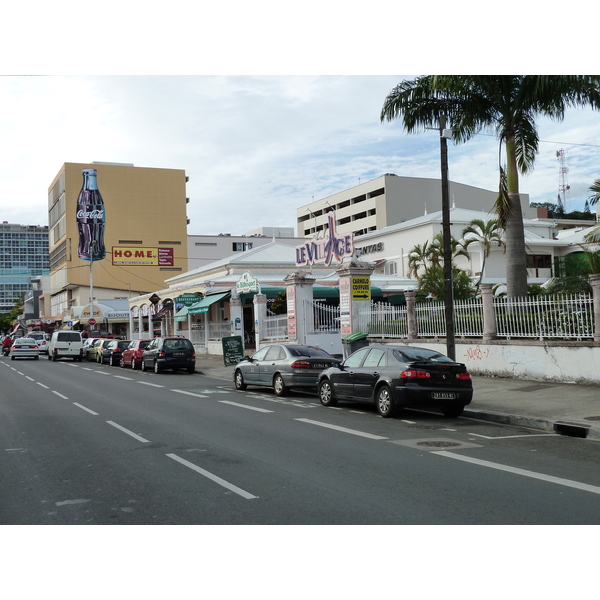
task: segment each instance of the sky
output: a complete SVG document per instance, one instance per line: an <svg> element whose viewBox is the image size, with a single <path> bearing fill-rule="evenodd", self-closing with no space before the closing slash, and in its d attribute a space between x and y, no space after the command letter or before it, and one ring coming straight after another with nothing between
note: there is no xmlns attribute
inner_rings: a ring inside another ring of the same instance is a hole
<svg viewBox="0 0 600 600"><path fill-rule="evenodd" d="M384 98L396 84L415 75L345 75L341 76L162 75L47 75L0 77L1 110L0 133L2 152L0 183L0 218L4 222L47 225L47 189L64 162L105 162L132 163L137 166L183 169L189 178L187 186L189 234L242 234L260 227L296 227L296 208L387 173L413 177L440 178L439 136L436 130L407 135L399 121L382 123L379 117ZM564 149L567 169L567 210L580 210L589 194L587 189L600 174L600 113L587 109L570 110L561 123L539 120L540 145L535 170L521 179L521 191L530 195L530 202L556 202L560 182L560 165L555 152ZM492 134L482 134L463 144L449 143L449 177L454 181L496 191L498 184L498 141Z"/></svg>

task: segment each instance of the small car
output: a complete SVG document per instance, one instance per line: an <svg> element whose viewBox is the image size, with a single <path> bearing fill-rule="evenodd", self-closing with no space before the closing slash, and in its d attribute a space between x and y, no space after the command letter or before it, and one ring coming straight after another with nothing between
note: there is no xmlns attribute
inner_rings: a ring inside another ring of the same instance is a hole
<svg viewBox="0 0 600 600"><path fill-rule="evenodd" d="M151 369L158 373L166 369L171 369L175 371L179 369L185 369L190 373L195 373L195 350L193 344L189 339L179 336L172 336L168 337L160 337L154 338L144 351L142 357L141 367L143 371Z"/></svg>
<svg viewBox="0 0 600 600"><path fill-rule="evenodd" d="M10 349L10 355L12 361L18 358L30 358L38 360L40 352L38 344L35 339L27 337L17 338L13 343Z"/></svg>
<svg viewBox="0 0 600 600"><path fill-rule="evenodd" d="M100 342L92 346L90 350L90 360L94 360L99 364L103 364L108 357L107 349L108 345L114 340L107 338L102 338Z"/></svg>
<svg viewBox="0 0 600 600"><path fill-rule="evenodd" d="M43 332L33 331L35 332L31 332L24 337L29 338L36 340L39 347L40 354L47 354L48 350L48 346L51 338L50 334Z"/></svg>
<svg viewBox="0 0 600 600"><path fill-rule="evenodd" d="M318 394L322 406L334 406L340 400L375 403L381 417L391 417L403 407L440 410L446 417L458 417L472 400L473 390L471 377L464 364L458 363L435 351L418 347L395 345L373 344L356 351L342 362L323 371L318 377Z"/></svg>
<svg viewBox="0 0 600 600"><path fill-rule="evenodd" d="M136 368L141 367L142 357L144 351L150 343L151 339L146 339L142 340L135 340L131 341L128 347L122 352L120 360L120 367L130 367L135 370Z"/></svg>
<svg viewBox="0 0 600 600"><path fill-rule="evenodd" d="M102 342L102 338L84 338L83 353L83 358L89 361L95 361L96 359L95 354L92 349Z"/></svg>
<svg viewBox="0 0 600 600"><path fill-rule="evenodd" d="M296 344L285 344L270 344L262 348L250 357L246 357L237 364L234 370L234 383L237 390L245 390L248 385L253 385L273 388L277 396L285 396L290 388L306 388L315 390L320 372L338 362L335 358L321 348Z"/></svg>
<svg viewBox="0 0 600 600"><path fill-rule="evenodd" d="M122 352L128 347L132 340L111 339L109 343L102 349L102 358L101 363L106 362L111 366L119 365L120 363Z"/></svg>

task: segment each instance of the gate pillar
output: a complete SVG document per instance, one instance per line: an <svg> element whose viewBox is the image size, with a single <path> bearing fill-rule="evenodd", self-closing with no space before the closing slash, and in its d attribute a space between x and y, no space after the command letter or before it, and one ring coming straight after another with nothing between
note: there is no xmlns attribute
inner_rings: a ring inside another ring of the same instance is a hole
<svg viewBox="0 0 600 600"><path fill-rule="evenodd" d="M313 329L314 313L311 306L310 312L306 306L311 304L304 300L313 300L313 286L315 282L315 278L310 274L304 271L297 271L286 276L284 280L286 287L288 326L288 336L289 340L300 344L306 344L306 334Z"/></svg>
<svg viewBox="0 0 600 600"><path fill-rule="evenodd" d="M358 330L361 325L360 316L362 312L369 309L371 301L370 279L375 267L366 262L357 260L352 260L341 265L336 271L339 277L340 307L340 332L343 338Z"/></svg>

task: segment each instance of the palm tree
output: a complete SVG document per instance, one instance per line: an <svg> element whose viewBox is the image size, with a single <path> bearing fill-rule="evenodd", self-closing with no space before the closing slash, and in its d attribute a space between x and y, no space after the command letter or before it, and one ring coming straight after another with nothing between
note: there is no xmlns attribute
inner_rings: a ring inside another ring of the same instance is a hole
<svg viewBox="0 0 600 600"><path fill-rule="evenodd" d="M505 247L505 243L502 237L502 230L498 224L498 220L494 219L485 222L481 219L473 219L467 227L463 229L462 236L462 244L466 251L470 245L474 243L479 243L483 254L480 277L476 284L476 288L478 291L484 274L485 263L491 252L493 246Z"/></svg>
<svg viewBox="0 0 600 600"><path fill-rule="evenodd" d="M587 190L593 194L587 199L590 205L596 205L600 199L600 179L595 179L594 182ZM600 225L596 225L590 232L584 236L585 242L596 242L600 241Z"/></svg>
<svg viewBox="0 0 600 600"><path fill-rule="evenodd" d="M420 275L418 271L422 268L426 271L430 263L431 251L428 239L421 245L419 244L415 245L408 255L408 266L410 274L418 280Z"/></svg>
<svg viewBox="0 0 600 600"><path fill-rule="evenodd" d="M415 133L426 127L439 127L440 117L447 118L454 142L465 142L483 130L493 130L499 139L501 149L505 144L506 168L500 166L500 192L496 207L500 225L506 232L506 247L507 291L509 297L525 296L527 292L527 276L523 221L519 190L519 174L525 174L533 168L539 142L535 118L542 115L562 121L566 108L588 105L595 109L600 108L600 76L540 75L491 75L469 76L444 75L440 76L423 76L399 84L387 95L380 115L381 121L402 117L402 123L408 133Z"/></svg>

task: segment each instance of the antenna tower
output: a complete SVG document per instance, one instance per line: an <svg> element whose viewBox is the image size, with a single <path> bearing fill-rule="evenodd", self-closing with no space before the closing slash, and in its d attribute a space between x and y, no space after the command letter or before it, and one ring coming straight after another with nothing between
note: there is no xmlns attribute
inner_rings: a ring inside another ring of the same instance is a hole
<svg viewBox="0 0 600 600"><path fill-rule="evenodd" d="M559 162L559 177L558 200L559 210L561 207L563 212L567 212L567 195L569 188L567 177L568 169L566 166L566 152L564 149L560 149L555 153Z"/></svg>

